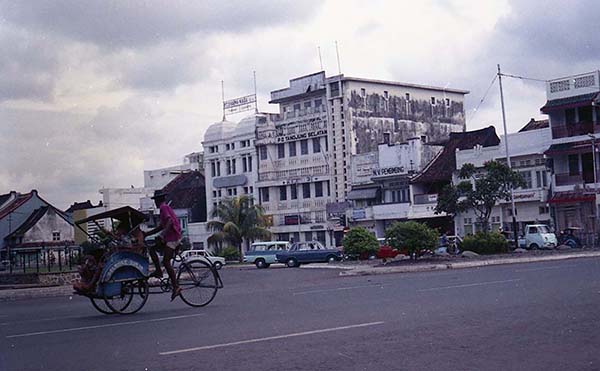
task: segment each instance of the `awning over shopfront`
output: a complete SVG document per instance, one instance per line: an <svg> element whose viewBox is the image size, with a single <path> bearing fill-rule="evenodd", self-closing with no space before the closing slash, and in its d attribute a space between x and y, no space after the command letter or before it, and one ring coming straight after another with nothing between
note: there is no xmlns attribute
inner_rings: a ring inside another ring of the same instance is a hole
<svg viewBox="0 0 600 371"><path fill-rule="evenodd" d="M550 198L549 203L554 204L570 203L583 202L589 202L594 201L594 194L588 191L567 191L563 192L555 192L551 199Z"/></svg>
<svg viewBox="0 0 600 371"><path fill-rule="evenodd" d="M562 110L572 108L583 106L592 105L592 103L600 93L596 92L591 93L575 96L557 99L552 100L548 100L544 106L540 109L542 113L548 113L552 111L558 110Z"/></svg>
<svg viewBox="0 0 600 371"><path fill-rule="evenodd" d="M587 152L591 152L591 141L578 141L580 142L575 142L555 144L551 145L548 150L543 153L546 155L564 155L582 153Z"/></svg>
<svg viewBox="0 0 600 371"><path fill-rule="evenodd" d="M379 190L379 188L367 188L363 189L354 189L349 192L347 198L349 200L358 200L371 199L375 199Z"/></svg>

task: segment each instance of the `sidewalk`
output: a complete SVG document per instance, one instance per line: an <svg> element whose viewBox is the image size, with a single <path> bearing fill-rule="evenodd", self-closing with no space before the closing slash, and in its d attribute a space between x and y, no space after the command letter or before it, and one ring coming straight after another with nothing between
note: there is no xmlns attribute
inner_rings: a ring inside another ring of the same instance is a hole
<svg viewBox="0 0 600 371"><path fill-rule="evenodd" d="M340 276L358 276L429 271L453 269L472 268L493 265L513 264L564 260L571 259L600 257L600 250L589 250L585 251L577 250L579 251L553 252L543 252L540 254L536 254L529 252L519 254L515 253L502 255L484 256L480 256L473 258L463 258L457 257L449 259L440 259L439 263L433 259L429 261L418 262L411 262L407 260L390 262L388 265L352 265L338 264L333 266L344 270L340 272Z"/></svg>

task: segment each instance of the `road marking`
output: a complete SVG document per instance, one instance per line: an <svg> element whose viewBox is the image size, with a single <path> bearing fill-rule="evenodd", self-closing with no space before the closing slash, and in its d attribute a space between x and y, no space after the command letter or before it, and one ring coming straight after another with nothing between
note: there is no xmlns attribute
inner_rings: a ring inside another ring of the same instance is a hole
<svg viewBox="0 0 600 371"><path fill-rule="evenodd" d="M196 351L207 350L226 347L268 341L303 336L311 335L344 330L365 327L380 325L384 323L382 320L378 322L374 322L330 328L282 335L260 338L246 340L234 342L211 345L164 352L160 352L159 355L170 355Z"/></svg>
<svg viewBox="0 0 600 371"><path fill-rule="evenodd" d="M17 321L0 323L0 325L15 325L29 323L39 322L52 321L66 319L84 319L87 317L77 316L63 316L61 317L41 318L42 319L25 320Z"/></svg>
<svg viewBox="0 0 600 371"><path fill-rule="evenodd" d="M521 281L521 279L509 279L511 280L494 281L484 282L469 284L458 285L446 286L423 289L417 290L417 292L422 292L439 290L455 288L460 288L469 287L480 286L498 284L513 282Z"/></svg>
<svg viewBox="0 0 600 371"><path fill-rule="evenodd" d="M165 321L179 319L202 316L205 314L194 314L192 315L187 315L168 317L158 318L146 320L131 321L125 322L114 323L99 325L87 326L54 330L35 332L19 334L5 336L7 338L29 337L31 336L70 332L94 329L112 327L145 323Z"/></svg>
<svg viewBox="0 0 600 371"><path fill-rule="evenodd" d="M334 291L349 290L362 288L381 287L384 285L378 284L374 285L368 285L356 286L346 287L327 289L313 290L298 292L293 293L294 297L296 295L300 295L316 293L329 292Z"/></svg>
<svg viewBox="0 0 600 371"><path fill-rule="evenodd" d="M527 269L523 269L515 270L515 272L522 272L537 271L541 270L558 269L569 267L575 267L578 265L570 264L572 265L553 266L549 267L531 268Z"/></svg>

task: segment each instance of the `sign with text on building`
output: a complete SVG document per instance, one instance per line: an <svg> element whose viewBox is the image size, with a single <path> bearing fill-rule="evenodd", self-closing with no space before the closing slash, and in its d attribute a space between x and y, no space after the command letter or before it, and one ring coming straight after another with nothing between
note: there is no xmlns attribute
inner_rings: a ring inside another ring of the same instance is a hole
<svg viewBox="0 0 600 371"><path fill-rule="evenodd" d="M404 174L405 170L404 166L396 166L398 167L393 167L377 168L373 169L373 175L376 176L387 176L391 175Z"/></svg>
<svg viewBox="0 0 600 371"><path fill-rule="evenodd" d="M223 109L226 113L230 113L230 114L247 111L252 109L256 107L256 103L257 99L255 94L249 95L224 101L223 104Z"/></svg>
<svg viewBox="0 0 600 371"><path fill-rule="evenodd" d="M321 129L316 131L293 134L282 136L280 136L276 138L277 143L281 143L305 139L309 139L315 137L323 136L327 135L327 130L325 129Z"/></svg>

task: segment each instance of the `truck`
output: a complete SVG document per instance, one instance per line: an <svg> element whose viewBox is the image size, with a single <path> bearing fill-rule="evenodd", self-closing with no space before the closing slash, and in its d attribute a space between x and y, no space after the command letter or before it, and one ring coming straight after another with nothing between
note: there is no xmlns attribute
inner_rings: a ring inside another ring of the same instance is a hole
<svg viewBox="0 0 600 371"><path fill-rule="evenodd" d="M548 226L544 224L532 224L525 227L524 235L518 240L520 247L528 249L551 249L557 247L557 239L555 234L551 232Z"/></svg>

